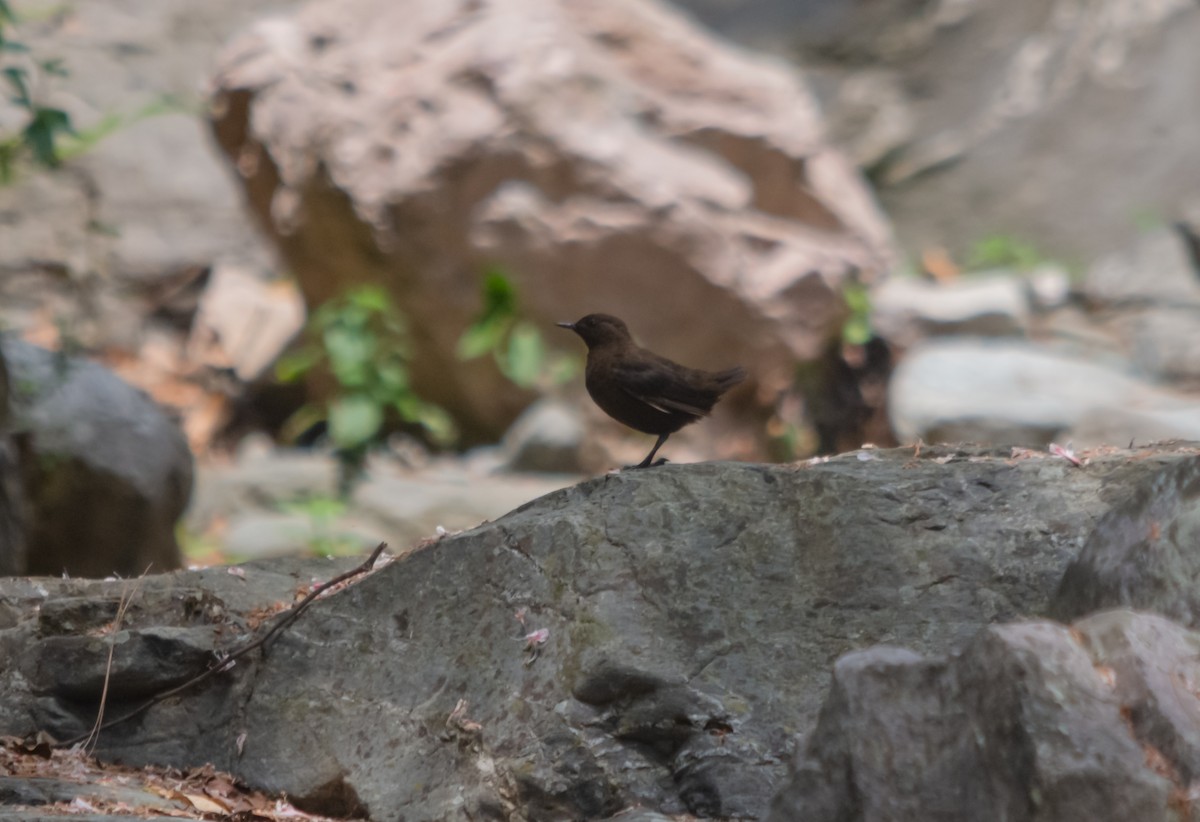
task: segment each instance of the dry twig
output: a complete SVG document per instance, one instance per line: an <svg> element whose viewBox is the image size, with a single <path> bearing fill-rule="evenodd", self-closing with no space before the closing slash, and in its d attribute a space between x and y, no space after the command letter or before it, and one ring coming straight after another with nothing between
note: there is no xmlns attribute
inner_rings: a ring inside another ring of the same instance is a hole
<svg viewBox="0 0 1200 822"><path fill-rule="evenodd" d="M56 747L69 747L85 741L102 731L127 721L143 713L158 703L198 685L231 668L237 661L256 649L263 648L281 631L292 623L322 594L339 584L370 571L387 544L381 542L364 562L350 570L313 589L300 602L281 614L279 619L260 637L233 652L205 671L179 685L156 694L129 712L94 727L90 733L59 743Z"/></svg>
<svg viewBox="0 0 1200 822"><path fill-rule="evenodd" d="M108 655L99 705L95 722L83 744L85 752L92 750L98 740L99 733L103 726L103 719L108 693L116 644L116 638L125 615L145 576L150 571L148 566L135 583L132 591L129 590L129 580L124 581L116 615L108 627Z"/></svg>

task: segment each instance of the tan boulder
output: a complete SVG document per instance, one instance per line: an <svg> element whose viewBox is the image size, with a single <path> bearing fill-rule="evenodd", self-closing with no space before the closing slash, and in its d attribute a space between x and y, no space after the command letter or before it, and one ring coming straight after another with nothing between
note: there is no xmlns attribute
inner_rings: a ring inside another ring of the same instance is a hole
<svg viewBox="0 0 1200 822"><path fill-rule="evenodd" d="M685 363L715 368L742 363L757 379L742 399L768 408L791 379L795 363L816 358L838 333L846 312L839 290L848 277L876 280L894 259L890 227L851 164L825 141L813 98L791 69L740 53L660 5L642 0L407 0L323 0L286 19L264 22L232 43L218 63L212 102L215 134L242 177L251 205L279 246L311 304L367 279L386 284L410 320L414 341L413 381L422 394L452 411L470 441L495 437L531 398L505 381L488 359L460 363L454 345L480 308L480 276L487 266L499 265L512 275L526 317L545 326L548 340L567 349L578 342L550 325L599 310L623 316L643 343Z"/></svg>

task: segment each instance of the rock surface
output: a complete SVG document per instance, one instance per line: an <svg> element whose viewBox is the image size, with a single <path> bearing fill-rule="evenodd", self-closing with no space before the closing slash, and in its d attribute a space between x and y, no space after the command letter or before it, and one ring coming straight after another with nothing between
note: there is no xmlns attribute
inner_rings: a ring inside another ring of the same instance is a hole
<svg viewBox="0 0 1200 822"><path fill-rule="evenodd" d="M180 556L174 529L189 499L192 480L192 457L180 430L152 400L95 363L50 352L7 337L0 342L9 377L12 430L24 436L26 446L21 456L22 490L28 505L26 561L21 573L77 576L138 575L146 570L162 571L180 567Z"/></svg>
<svg viewBox="0 0 1200 822"><path fill-rule="evenodd" d="M1194 580L1200 575L1200 475L1200 464L1182 463L1161 473L1153 484L1138 489L1100 520L1088 541L1066 571L1051 611L1057 619L1071 620L1101 609L1122 606L1155 611L1192 628L1200 627L1200 602L1196 597Z"/></svg>
<svg viewBox="0 0 1200 822"><path fill-rule="evenodd" d="M667 815L750 816L762 813L784 772L793 734L812 727L835 658L876 643L908 645L923 653L948 654L990 623L1045 613L1065 568L1107 512L1197 462L1196 448L1098 454L1083 471L1051 458L1011 460L976 450L867 451L808 466L708 464L619 473L555 492L475 530L420 547L312 608L273 644L270 653L101 736L99 752L131 764L211 762L260 787L285 791L303 806L382 819L504 816L516 807L528 819L605 818L632 804ZM64 642L81 654L94 642L86 633L112 619L122 585L53 580L15 580L0 585L0 733L23 733L39 727L65 738L91 727L97 696L91 663L61 654ZM297 585L346 565L289 562L246 567L244 579L220 569L146 578L115 653L185 655L200 647L227 647L244 633L248 614L290 598ZM976 645L977 679L997 679L993 727L1021 706L1046 712L1046 721L1077 716L1072 705L1056 707L1039 691L1021 692L1006 677L1025 667L1051 683L1077 676L1080 657L1031 659L1029 652L1059 646L1061 629L996 628ZM1123 781L1128 801L1147 807L1167 794L1164 781L1131 768ZM1084 738L1088 751L1111 750L1120 764L1141 751L1104 733ZM1072 772L1066 744L1046 737L1058 759L1037 762L1038 772L1064 779ZM1113 708L1102 694L1085 691L1080 729ZM138 686L129 681L110 694L110 712L133 704ZM1101 775L1088 759L1074 771L1094 786ZM1057 801L1065 781L1051 782L1046 795Z"/></svg>
<svg viewBox="0 0 1200 822"><path fill-rule="evenodd" d="M957 656L929 658L897 648L875 648L845 656L834 666L833 683L815 730L795 762L787 784L774 801L768 820L826 821L955 819L988 820L1016 819L1094 822L1185 819L1198 752L1193 718L1200 707L1194 684L1200 676L1200 636L1157 616L1120 611L1097 614L1069 628L1053 623L1031 622L987 628Z"/></svg>
<svg viewBox="0 0 1200 822"><path fill-rule="evenodd" d="M647 344L687 364L753 362L766 405L790 382L795 361L813 359L839 334L845 311L838 287L854 276L869 281L887 269L893 258L888 225L849 163L823 139L817 108L797 77L786 68L736 53L657 4L643 0L495 0L470 4L356 0L314 3L292 18L262 24L235 41L220 60L213 93L214 133L243 178L251 205L284 255L311 304L364 280L386 283L413 325L413 379L421 393L455 413L470 442L496 438L530 399L505 381L488 358L458 364L455 343L479 310L481 274L491 265L502 266L517 285L524 313L544 326L600 309L621 315ZM700 314L714 319L706 333L693 333Z"/></svg>

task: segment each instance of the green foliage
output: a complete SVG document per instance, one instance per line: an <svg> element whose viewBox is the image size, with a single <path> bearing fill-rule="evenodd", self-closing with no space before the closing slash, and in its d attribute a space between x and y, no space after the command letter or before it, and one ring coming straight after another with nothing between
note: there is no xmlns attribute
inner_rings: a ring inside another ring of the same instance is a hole
<svg viewBox="0 0 1200 822"><path fill-rule="evenodd" d="M581 367L578 358L548 349L540 330L530 322L520 319L516 290L506 272L497 266L485 271L482 283L482 312L458 339L457 356L463 361L491 354L504 377L522 388L543 388L568 382L577 375Z"/></svg>
<svg viewBox="0 0 1200 822"><path fill-rule="evenodd" d="M20 162L27 160L46 168L57 168L62 162L60 143L64 137L76 133L69 116L64 110L42 104L39 90L45 78L66 76L62 61L56 58L38 60L31 55L27 46L11 37L11 30L16 22L16 16L7 0L0 0L0 76L10 95L9 101L21 111L26 123L15 134L0 133L0 184L11 181Z"/></svg>
<svg viewBox="0 0 1200 822"><path fill-rule="evenodd" d="M330 374L337 385L337 392L324 408L305 407L294 421L307 424L325 418L334 444L343 451L366 448L381 437L390 413L406 422L420 425L435 444L447 445L458 435L446 411L421 399L410 386L408 363L411 356L406 324L385 291L377 286L359 286L320 306L307 323L304 344L276 364L276 377L284 382L297 382L317 370Z"/></svg>
<svg viewBox="0 0 1200 822"><path fill-rule="evenodd" d="M996 268L1011 268L1020 271L1028 271L1047 261L1045 256L1038 251L1032 244L1020 240L1010 235L996 234L984 238L975 243L968 257L967 268L973 270Z"/></svg>
<svg viewBox="0 0 1200 822"><path fill-rule="evenodd" d="M864 345L874 336L870 321L871 306L869 293L866 287L853 282L843 289L843 297L849 310L849 314L842 328L842 338L844 343L852 345Z"/></svg>

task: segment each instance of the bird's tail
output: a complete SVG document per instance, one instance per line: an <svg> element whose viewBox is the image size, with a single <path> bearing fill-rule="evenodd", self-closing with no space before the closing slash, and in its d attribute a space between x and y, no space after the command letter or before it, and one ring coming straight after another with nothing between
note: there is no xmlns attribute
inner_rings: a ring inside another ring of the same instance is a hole
<svg viewBox="0 0 1200 822"><path fill-rule="evenodd" d="M746 370L740 366L737 366L714 374L715 381L719 391L723 393L744 380L748 376Z"/></svg>

